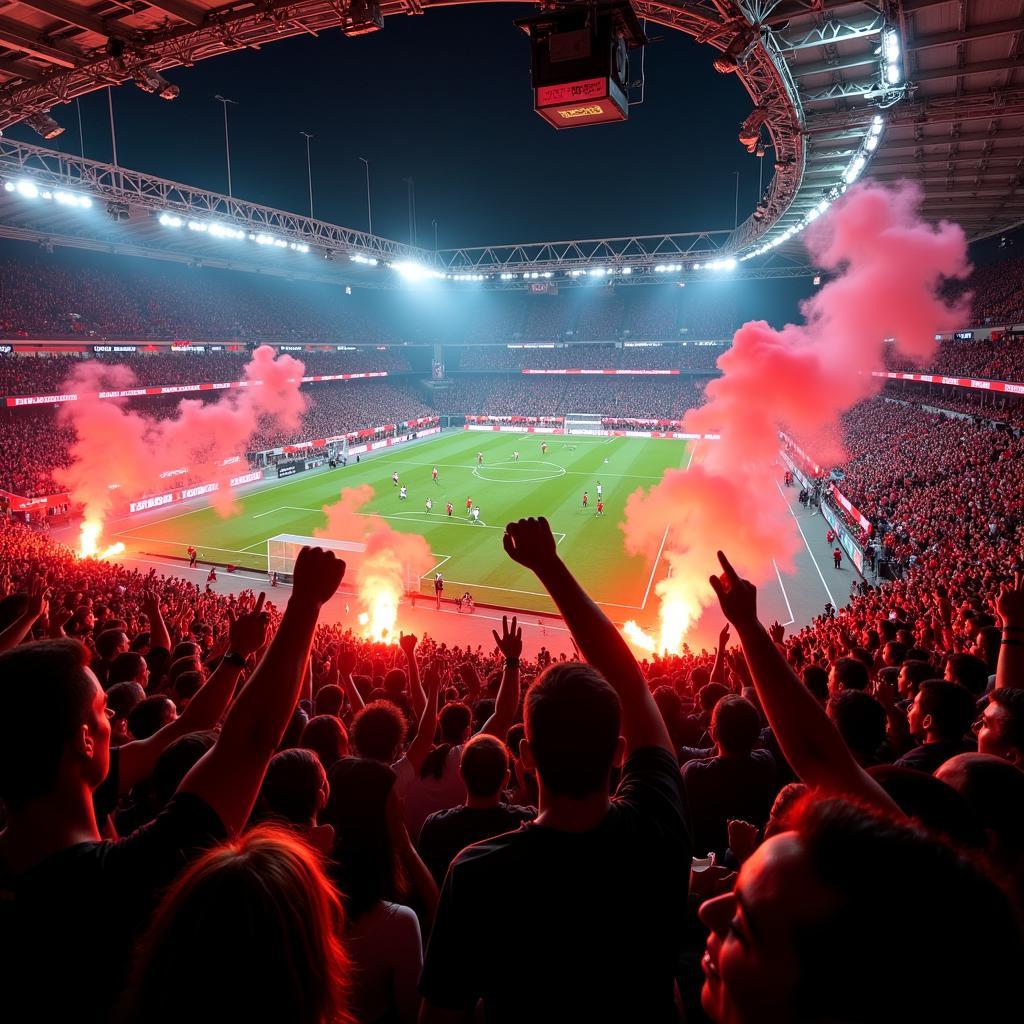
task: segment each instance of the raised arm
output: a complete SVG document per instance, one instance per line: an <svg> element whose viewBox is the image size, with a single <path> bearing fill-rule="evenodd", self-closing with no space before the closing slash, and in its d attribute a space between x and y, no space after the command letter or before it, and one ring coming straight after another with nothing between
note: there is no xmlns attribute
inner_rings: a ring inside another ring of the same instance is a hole
<svg viewBox="0 0 1024 1024"><path fill-rule="evenodd" d="M1017 571L1013 583L1004 582L996 603L996 609L1002 621L1002 638L997 664L995 687L1024 687L1024 573Z"/></svg>
<svg viewBox="0 0 1024 1024"><path fill-rule="evenodd" d="M356 665L356 655L355 650L351 645L339 644L335 652L335 665L337 666L338 678L354 711L358 712L366 705L355 684L352 673Z"/></svg>
<svg viewBox="0 0 1024 1024"><path fill-rule="evenodd" d="M425 705L419 721L417 731L406 753L407 758L418 776L432 747L436 730L438 714L438 697L440 686L440 670L434 662L427 667L425 679L427 691Z"/></svg>
<svg viewBox="0 0 1024 1024"><path fill-rule="evenodd" d="M296 705L320 610L338 588L346 566L329 551L304 547L295 562L292 595L277 632L258 667L228 713L216 744L187 774L178 790L199 795L215 810L229 833L241 830L249 816L268 763L279 744Z"/></svg>
<svg viewBox="0 0 1024 1024"><path fill-rule="evenodd" d="M740 578L721 551L717 553L724 572L719 577L711 576L710 581L726 616L736 628L762 708L786 759L801 780L825 794L857 798L881 810L902 817L902 812L877 782L859 766L825 711L794 673L783 655L758 619L756 609L756 589L753 584Z"/></svg>
<svg viewBox="0 0 1024 1024"><path fill-rule="evenodd" d="M181 715L147 739L129 742L119 748L119 794L123 794L151 774L159 757L168 746L180 737L189 733L214 729L220 721L231 700L244 667L245 659L260 649L265 642L270 617L263 609L265 594L261 593L253 610L236 617L229 609L228 658L222 658L218 666Z"/></svg>
<svg viewBox="0 0 1024 1024"><path fill-rule="evenodd" d="M48 597L45 579L36 575L31 581L24 610L0 635L0 652L19 645L29 633L37 620L46 615L48 610Z"/></svg>
<svg viewBox="0 0 1024 1024"><path fill-rule="evenodd" d="M411 705L414 715L421 716L426 703L426 696L420 679L420 675L415 653L417 639L416 635L400 633L400 646L405 657Z"/></svg>
<svg viewBox="0 0 1024 1024"><path fill-rule="evenodd" d="M493 713L481 728L480 733L495 736L503 742L513 722L518 705L520 685L520 659L523 647L521 627L517 626L517 619L514 615L510 630L507 616L503 616L503 632L500 638L495 630L491 630L495 643L505 659L502 677Z"/></svg>
<svg viewBox="0 0 1024 1024"><path fill-rule="evenodd" d="M146 590L143 601L143 607L149 623L150 643L150 648L163 648L169 651L171 647L171 639L161 612L159 599L154 591Z"/></svg>
<svg viewBox="0 0 1024 1024"><path fill-rule="evenodd" d="M727 684L726 673L726 651L730 637L728 621L720 632L714 663L710 674L709 681L723 684Z"/></svg>
<svg viewBox="0 0 1024 1024"><path fill-rule="evenodd" d="M615 626L585 592L558 555L553 535L546 518L529 518L507 525L503 540L505 549L511 558L535 573L556 604L586 660L603 675L618 694L622 707L622 729L628 753L646 747L661 747L674 755L673 747L662 717L654 701L638 664Z"/></svg>

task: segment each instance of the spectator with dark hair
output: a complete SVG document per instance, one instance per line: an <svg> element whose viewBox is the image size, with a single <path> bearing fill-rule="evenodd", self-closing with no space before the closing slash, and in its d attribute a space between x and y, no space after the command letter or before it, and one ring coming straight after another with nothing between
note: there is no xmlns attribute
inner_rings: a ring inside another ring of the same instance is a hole
<svg viewBox="0 0 1024 1024"><path fill-rule="evenodd" d="M330 796L321 820L333 827L336 839L332 857L332 871L349 915L347 946L355 968L352 1004L358 1021L398 1020L403 1024L415 1024L420 1001L416 989L423 958L420 928L417 916L407 903L425 901L431 914L438 893L432 878L413 848L401 816L392 768L376 760L349 758L337 762L329 775Z"/></svg>
<svg viewBox="0 0 1024 1024"><path fill-rule="evenodd" d="M262 826L201 856L169 889L142 939L123 1018L132 1024L179 1024L183 1019L208 1024L229 1020L287 1020L302 1024L349 1024L348 997L352 984L352 966L343 943L345 912L314 851L283 829Z"/></svg>
<svg viewBox="0 0 1024 1024"><path fill-rule="evenodd" d="M806 687L823 706L827 703L829 692L829 673L818 665L806 665L801 673L803 682Z"/></svg>
<svg viewBox="0 0 1024 1024"><path fill-rule="evenodd" d="M161 729L175 720L178 714L174 703L169 697L162 695L147 696L134 706L128 716L128 730L134 740L147 740Z"/></svg>
<svg viewBox="0 0 1024 1024"><path fill-rule="evenodd" d="M270 761L258 795L251 821L279 824L292 829L315 849L324 854L331 853L335 836L330 825L317 826L317 816L326 807L329 791L326 774L318 756L310 749L292 748L278 752Z"/></svg>
<svg viewBox="0 0 1024 1024"><path fill-rule="evenodd" d="M842 657L833 662L829 675L829 696L834 697L844 690L853 690L864 691L868 690L870 682L868 668L861 659L853 657Z"/></svg>
<svg viewBox="0 0 1024 1024"><path fill-rule="evenodd" d="M909 659L901 663L897 684L899 698L908 705L916 695L922 682L935 677L935 670L925 661Z"/></svg>
<svg viewBox="0 0 1024 1024"><path fill-rule="evenodd" d="M136 682L118 682L107 688L107 706L111 713L111 747L121 746L132 739L128 724L128 719L134 707L144 700L146 695L142 686Z"/></svg>
<svg viewBox="0 0 1024 1024"><path fill-rule="evenodd" d="M899 1024L912 1020L947 1021L998 1020L1015 1001L1015 965L1023 952L1020 931L1002 890L971 861L917 826L893 821L834 798L806 805L789 830L765 842L742 867L733 892L710 900L701 907L700 918L711 931L704 960L703 1008L714 1022L745 1024L771 1018L779 1021L836 1020ZM895 908L899 908L902 928L881 927ZM872 971L858 970L865 948L872 951ZM907 984L907 977L935 979L930 985ZM978 986L977 978L985 977L990 984Z"/></svg>
<svg viewBox="0 0 1024 1024"><path fill-rule="evenodd" d="M174 703L179 713L183 712L191 701L203 686L205 679L204 672L197 670L191 670L180 673L175 680L172 691Z"/></svg>
<svg viewBox="0 0 1024 1024"><path fill-rule="evenodd" d="M951 654L946 661L944 677L947 682L956 683L965 687L976 699L982 697L988 688L990 669L984 660L972 654L966 653Z"/></svg>
<svg viewBox="0 0 1024 1024"><path fill-rule="evenodd" d="M438 885L442 884L449 865L459 851L473 844L515 830L522 822L533 820L537 814L534 808L513 805L503 802L503 792L509 781L509 754L505 744L494 736L478 733L463 746L460 764L460 773L464 781L467 795L464 805L435 812L427 817L419 833L417 848Z"/></svg>
<svg viewBox="0 0 1024 1024"><path fill-rule="evenodd" d="M741 696L729 695L719 700L714 709L711 721L711 736L715 744L715 755L705 760L692 760L682 767L682 779L693 836L694 849L701 855L713 851L721 861L728 847L727 822L736 817L761 828L766 823L778 786L775 761L767 750L755 749L761 729L761 720L754 706Z"/></svg>
<svg viewBox="0 0 1024 1024"><path fill-rule="evenodd" d="M149 681L149 668L145 658L137 652L127 651L116 656L110 664L106 680L107 691L114 685L124 682L136 683L145 691Z"/></svg>
<svg viewBox="0 0 1024 1024"><path fill-rule="evenodd" d="M325 771L329 771L338 760L349 756L349 737L340 719L331 714L322 714L312 717L304 728L299 741L300 747L313 751L318 757Z"/></svg>
<svg viewBox="0 0 1024 1024"><path fill-rule="evenodd" d="M977 723L978 752L1004 759L1019 768L1024 768L1024 688L1001 687L992 691L988 702Z"/></svg>
<svg viewBox="0 0 1024 1024"><path fill-rule="evenodd" d="M421 980L424 1024L470 1013L480 998L487 1014L507 1020L674 1020L673 973L679 950L690 853L677 766L669 736L641 672L617 630L579 586L558 555L547 520L528 519L507 525L503 544L510 557L535 573L556 603L588 663L553 664L531 686L526 697L523 760L536 769L540 790L539 817L516 831L469 847L454 859L446 878ZM626 756L615 797L608 795L612 766ZM543 927L558 906L559 928ZM594 892L614 892L616 898L594 902ZM506 968L510 962L520 967L513 977Z"/></svg>
<svg viewBox="0 0 1024 1024"><path fill-rule="evenodd" d="M279 628L256 671L229 710L216 744L187 774L174 798L152 824L115 843L101 841L93 794L107 776L110 760L110 724L104 691L88 666L88 651L79 641L57 640L23 645L0 655L0 795L7 810L7 826L0 839L0 933L19 938L0 962L0 989L13 1005L31 1006L42 1019L106 1020L130 960L130 951L160 893L194 854L245 825L266 767L296 701L320 609L338 587L345 567L328 552L305 548L297 557L292 596ZM62 985L52 985L51 964L62 963ZM265 633L264 613L254 612L254 624ZM49 709L45 718L32 714L38 705Z"/></svg>
<svg viewBox="0 0 1024 1024"><path fill-rule="evenodd" d="M930 774L951 756L971 750L973 746L965 738L976 716L976 706L972 694L962 685L941 680L928 680L923 683L908 710L907 721L910 734L919 743L895 762L897 766L917 769Z"/></svg>
<svg viewBox="0 0 1024 1024"><path fill-rule="evenodd" d="M400 710L388 700L375 700L361 708L354 717L350 733L353 746L358 756L390 765L396 760L406 734L406 721Z"/></svg>
<svg viewBox="0 0 1024 1024"><path fill-rule="evenodd" d="M314 699L314 716L320 716L327 715L340 716L344 703L344 691L338 684L326 684L318 690Z"/></svg>
<svg viewBox="0 0 1024 1024"><path fill-rule="evenodd" d="M885 743L887 722L885 708L870 694L857 690L842 690L838 695L830 699L827 706L829 717L835 724L844 741L862 767L869 768L882 762L883 747Z"/></svg>

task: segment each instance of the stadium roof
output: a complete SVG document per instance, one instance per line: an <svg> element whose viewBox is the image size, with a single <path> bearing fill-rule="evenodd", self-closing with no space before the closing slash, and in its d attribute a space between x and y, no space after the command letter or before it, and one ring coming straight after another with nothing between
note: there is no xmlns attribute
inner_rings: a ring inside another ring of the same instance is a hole
<svg viewBox="0 0 1024 1024"><path fill-rule="evenodd" d="M739 132L752 152L769 153L775 171L757 208L728 238L698 240L702 258L717 251L737 256L800 259L799 231L864 171L883 181L909 177L922 185L928 215L959 220L975 239L1024 221L1024 3L1020 0L841 0L747 0L731 3L714 0L632 0L639 16L684 32L719 51L719 70L736 72L751 97L754 110ZM0 127L44 113L84 93L247 47L257 48L280 38L337 28L356 35L370 16L367 0L265 0L224 5L202 0L0 0ZM443 255L446 270L501 271L507 257L519 270L546 261L550 267L613 258L619 239L456 250ZM360 233L294 218L288 222L286 237L297 242L397 253L397 243L354 237ZM257 230L265 209L188 189L207 210ZM415 14L452 0L382 0L384 15ZM85 176L110 182L99 195L115 203L134 198L119 191L125 183L97 165ZM668 259L690 252L691 242L683 237L681 250L669 242Z"/></svg>

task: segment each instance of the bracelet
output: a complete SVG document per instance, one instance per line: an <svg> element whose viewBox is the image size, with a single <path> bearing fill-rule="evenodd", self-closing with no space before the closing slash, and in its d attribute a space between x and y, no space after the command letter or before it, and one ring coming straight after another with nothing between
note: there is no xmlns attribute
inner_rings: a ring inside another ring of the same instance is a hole
<svg viewBox="0 0 1024 1024"><path fill-rule="evenodd" d="M1016 640L1003 638L1001 641L1001 645L1018 646L1024 647L1024 641L1020 640Z"/></svg>
<svg viewBox="0 0 1024 1024"><path fill-rule="evenodd" d="M222 660L240 669L244 668L246 664L246 657L238 652L232 650L225 653Z"/></svg>

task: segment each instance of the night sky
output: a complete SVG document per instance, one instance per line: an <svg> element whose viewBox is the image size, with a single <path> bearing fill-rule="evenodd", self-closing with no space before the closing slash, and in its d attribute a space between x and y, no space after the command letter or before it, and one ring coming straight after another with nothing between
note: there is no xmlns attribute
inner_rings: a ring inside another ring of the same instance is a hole
<svg viewBox="0 0 1024 1024"><path fill-rule="evenodd" d="M432 247L436 218L440 247L733 227L735 171L740 171L740 221L750 212L758 196L758 162L740 147L736 131L752 105L738 80L712 70L713 51L681 33L650 23L646 62L646 98L625 123L557 132L532 111L529 41L512 19L536 12L530 5L497 4L429 10L421 17L388 17L382 32L349 40L338 31L280 42L166 73L182 89L179 99L169 103L127 84L113 91L120 164L201 187L226 192L222 105L213 98L218 92L239 102L230 108L233 191L239 197L302 213L308 212L304 130L312 133L314 206L317 217L354 227L366 228L365 177L360 155L370 160L375 232L405 241L409 236L406 176L415 178L418 243ZM111 157L106 92L97 92L81 99L85 156L106 161ZM67 131L51 144L77 153L79 141L75 104L52 110ZM39 139L18 125L8 134L33 143ZM634 51L630 77L639 78L639 51Z"/></svg>

